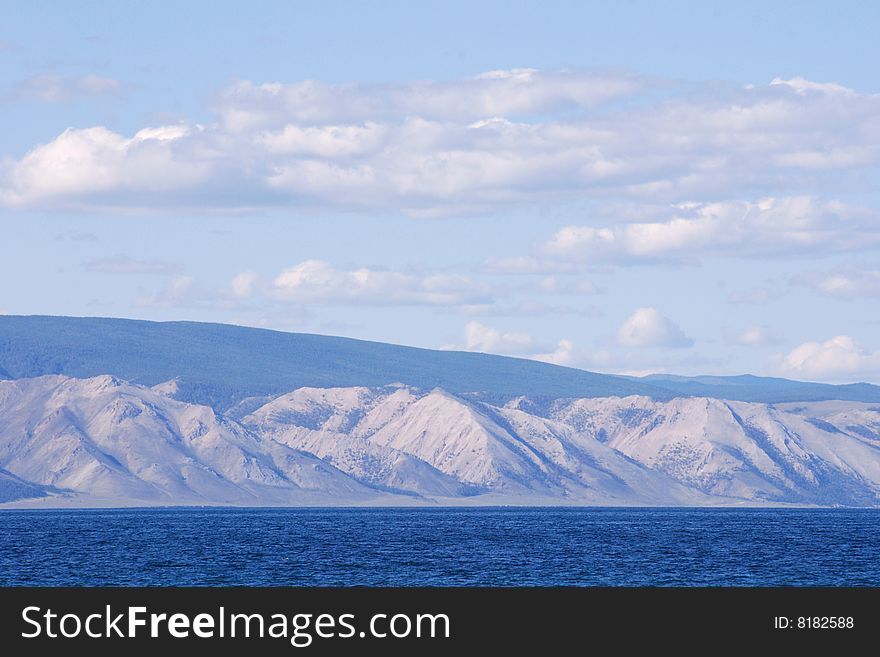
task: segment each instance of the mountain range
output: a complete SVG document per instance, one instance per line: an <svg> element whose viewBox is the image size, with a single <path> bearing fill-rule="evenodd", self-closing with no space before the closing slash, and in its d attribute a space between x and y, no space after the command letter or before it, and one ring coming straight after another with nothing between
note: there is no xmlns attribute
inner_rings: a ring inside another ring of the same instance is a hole
<svg viewBox="0 0 880 657"><path fill-rule="evenodd" d="M101 318L0 316L0 503L37 506L202 505L272 506L277 505L543 504L604 505L880 505L880 388L869 384L838 386L753 377L618 377L501 356L420 349L347 339L190 322L159 323Z"/></svg>

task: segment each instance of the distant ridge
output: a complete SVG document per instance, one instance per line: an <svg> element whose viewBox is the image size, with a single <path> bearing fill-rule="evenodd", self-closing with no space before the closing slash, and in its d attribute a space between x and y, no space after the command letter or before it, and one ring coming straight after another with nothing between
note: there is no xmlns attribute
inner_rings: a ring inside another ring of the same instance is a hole
<svg viewBox="0 0 880 657"><path fill-rule="evenodd" d="M197 322L156 322L124 319L0 315L0 376L14 379L56 374L85 378L105 374L148 386L179 378L178 398L224 410L247 398L272 396L303 387L381 386L398 382L424 389L439 387L456 394L473 393L498 401L524 395L534 399L641 395L662 401L683 395L772 403L835 399L880 403L880 387L867 384L837 386L755 377L683 377L657 376L638 378L601 374L522 359L477 353L432 350L345 338Z"/></svg>
<svg viewBox="0 0 880 657"><path fill-rule="evenodd" d="M663 374L657 374L635 379L664 388L679 396L701 396L753 402L772 403L819 401L832 399L845 401L880 402L880 386L864 383L858 383L839 385L797 381L773 377L760 377L752 375L722 376L703 376L687 377Z"/></svg>
<svg viewBox="0 0 880 657"><path fill-rule="evenodd" d="M0 316L0 366L14 379L56 374L85 378L107 373L148 387L179 377L179 398L224 409L248 397L282 394L303 386L319 387L378 386L399 382L425 389L440 387L454 393L478 392L508 398L520 395L562 397L643 395L658 399L670 398L671 393L645 382L527 360L477 353L430 350L354 339L197 322L156 322L126 319L43 316Z"/></svg>

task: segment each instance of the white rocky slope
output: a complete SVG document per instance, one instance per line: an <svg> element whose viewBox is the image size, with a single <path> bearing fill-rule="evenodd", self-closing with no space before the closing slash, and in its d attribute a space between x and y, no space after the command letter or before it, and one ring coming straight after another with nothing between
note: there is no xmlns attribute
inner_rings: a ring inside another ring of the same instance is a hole
<svg viewBox="0 0 880 657"><path fill-rule="evenodd" d="M402 390L390 395L378 395L366 387L324 389L304 388L275 399L244 418L243 422L256 433L291 447L312 453L369 485L416 494L456 497L473 492L469 486L455 478L445 474L426 462L401 451L366 440L361 431L355 430L356 425L383 399L390 398L385 410L395 403L404 403L409 396L408 391Z"/></svg>
<svg viewBox="0 0 880 657"><path fill-rule="evenodd" d="M87 379L74 379L61 376L47 376L30 379L0 382L0 467L21 479L99 499L160 504L301 504L326 498L347 500L368 498L373 492L317 457L254 435L236 423L216 415L210 408L178 402L157 391L104 376Z"/></svg>
<svg viewBox="0 0 880 657"><path fill-rule="evenodd" d="M522 399L515 403L563 423L602 442L654 470L662 471L680 482L710 494L760 501L877 506L880 501L880 408L859 402L820 402L779 405L771 405L700 398L681 398L663 403L640 397L558 400L540 409Z"/></svg>
<svg viewBox="0 0 880 657"><path fill-rule="evenodd" d="M448 495L450 481L459 487L459 494L491 493L509 496L513 499L535 498L594 504L691 504L712 502L708 497L677 483L661 473L650 471L618 452L559 423L511 409L503 409L453 396L440 390L421 392L405 387L359 388L318 389L304 388L277 398L244 418L243 423L255 431L296 448L312 451L363 481L365 473L388 477L380 482L390 487L402 487L421 494ZM401 481L396 469L401 462L427 464L433 477Z"/></svg>
<svg viewBox="0 0 880 657"><path fill-rule="evenodd" d="M142 504L352 504L428 502L630 505L753 504L775 503L880 506L880 407L849 401L770 405L691 397L659 403L644 397L573 399L537 402L521 398L499 406L437 390L421 391L407 387L300 389L265 402L237 422L208 408L175 400L175 383L146 388L105 376L85 379L48 376L0 383L0 503L17 497L69 495L97 503Z"/></svg>
<svg viewBox="0 0 880 657"><path fill-rule="evenodd" d="M45 497L54 491L50 487L42 486L24 480L0 468L0 503L9 502L20 499L35 498Z"/></svg>

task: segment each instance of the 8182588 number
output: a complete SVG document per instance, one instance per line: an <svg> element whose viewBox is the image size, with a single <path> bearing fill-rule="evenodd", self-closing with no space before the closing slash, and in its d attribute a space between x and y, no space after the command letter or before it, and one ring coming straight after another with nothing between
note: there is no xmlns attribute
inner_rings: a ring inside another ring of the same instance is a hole
<svg viewBox="0 0 880 657"><path fill-rule="evenodd" d="M854 621L853 617L838 617L814 616L812 617L799 617L797 623L799 629L849 629L854 627Z"/></svg>
<svg viewBox="0 0 880 657"><path fill-rule="evenodd" d="M774 619L774 629L850 629L854 628L854 618L850 616L812 616L791 618L779 616Z"/></svg>

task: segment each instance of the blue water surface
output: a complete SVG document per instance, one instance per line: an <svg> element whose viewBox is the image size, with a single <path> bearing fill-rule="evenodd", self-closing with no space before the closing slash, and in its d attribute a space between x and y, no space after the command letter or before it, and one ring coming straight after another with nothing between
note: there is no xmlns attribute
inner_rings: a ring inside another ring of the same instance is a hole
<svg viewBox="0 0 880 657"><path fill-rule="evenodd" d="M773 586L777 585L880 586L880 510L821 509L480 509L177 509L0 511L0 585L109 585L410 586Z"/></svg>

